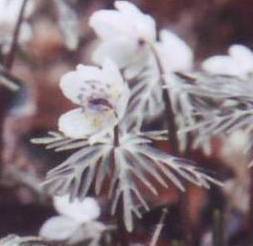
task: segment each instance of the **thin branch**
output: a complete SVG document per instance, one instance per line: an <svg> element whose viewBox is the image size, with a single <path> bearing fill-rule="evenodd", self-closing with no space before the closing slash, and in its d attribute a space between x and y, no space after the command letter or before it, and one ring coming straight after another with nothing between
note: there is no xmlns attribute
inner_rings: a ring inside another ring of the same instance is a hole
<svg viewBox="0 0 253 246"><path fill-rule="evenodd" d="M125 224L124 221L124 217L121 216L121 212L118 210L116 214L117 218L118 229L119 233L119 240L121 240L122 246L126 246L130 244L129 243L128 233L126 230ZM113 155L113 166L115 167L117 164L115 158L115 151L119 145L119 127L117 124L114 128L114 137L113 142L114 148L112 153ZM124 198L122 196L122 206L123 204L123 200Z"/></svg>
<svg viewBox="0 0 253 246"><path fill-rule="evenodd" d="M169 93L168 91L162 88L163 90L163 98L165 105L167 119L168 135L169 140L171 144L171 146L172 154L177 155L179 155L179 146L177 134L177 129L175 121L175 116L172 107L172 105ZM160 76L161 86L162 87L167 84L164 78L165 74L165 72L160 60L160 59L155 48L152 44L149 44L149 46L153 54L156 61Z"/></svg>
<svg viewBox="0 0 253 246"><path fill-rule="evenodd" d="M165 72L163 67L159 56L155 48L151 43L150 47L156 61L160 76L161 86L162 87L163 91L163 100L165 104L165 107L167 119L168 137L170 143L172 155L180 156L179 143L178 137L177 134L177 128L176 123L175 121L176 117L173 110L170 95L168 90L164 89L163 88L166 84L165 78L166 72ZM185 241L186 245L192 243L189 241L191 241L188 237L189 231L190 231L188 223L189 218L188 217L185 213L187 206L187 199L184 198L185 194L181 194L181 198L179 202L179 204L181 212L181 216L184 217L184 223L182 223L181 221L183 230L182 233L185 237ZM188 145L187 147L187 151L189 149Z"/></svg>
<svg viewBox="0 0 253 246"><path fill-rule="evenodd" d="M114 147L118 147L119 145L119 128L117 124L114 128L114 144L113 142L114 146Z"/></svg>

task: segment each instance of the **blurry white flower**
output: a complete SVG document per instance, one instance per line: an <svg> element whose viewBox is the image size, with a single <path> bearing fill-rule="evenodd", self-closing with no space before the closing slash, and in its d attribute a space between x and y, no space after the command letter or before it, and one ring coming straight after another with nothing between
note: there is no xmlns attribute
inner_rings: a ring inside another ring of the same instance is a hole
<svg viewBox="0 0 253 246"><path fill-rule="evenodd" d="M188 71L192 69L193 63L193 53L190 47L181 39L175 34L174 33L167 30L161 30L159 37L160 37L160 41L155 44L156 48L157 51L161 61L163 68L166 74L169 74L176 71Z"/></svg>
<svg viewBox="0 0 253 246"><path fill-rule="evenodd" d="M92 58L95 63L100 64L108 57L110 58L118 64L120 68L127 68L126 75L128 78L136 76L142 69L149 55L149 48L146 43L153 43L156 39L156 25L154 19L150 16L142 13L136 6L129 2L125 1L116 1L114 5L117 10L99 10L92 15L90 19L90 25L94 30L102 42L98 46L95 51Z"/></svg>
<svg viewBox="0 0 253 246"><path fill-rule="evenodd" d="M2 46L2 49L3 53L7 53L10 47L9 47L11 42L15 27L18 18L23 2L22 0L1 0L0 3L0 46ZM34 2L36 1L29 1L26 7L24 15L24 19L20 32L19 39L19 43L22 44L28 42L32 37L32 32L31 28L27 22L26 21L26 20L32 13L34 9Z"/></svg>
<svg viewBox="0 0 253 246"><path fill-rule="evenodd" d="M227 75L238 76L244 78L248 75L248 74L253 72L253 55L252 51L248 48L242 45L233 45L229 47L228 51L228 55L219 55L211 57L205 60L202 64L202 69L213 74Z"/></svg>
<svg viewBox="0 0 253 246"><path fill-rule="evenodd" d="M155 44L155 48L160 60L163 71L163 76L165 80L166 84L169 88L169 91L171 96L172 106L177 117L181 113L176 110L178 104L182 105L182 110L186 109L184 110L186 115L191 106L188 101L186 93L182 91L181 87L183 82L177 78L174 74L174 72L186 72L191 70L193 66L193 59L194 57L192 49L181 39L175 34L167 30L162 30L160 33L160 41Z"/></svg>
<svg viewBox="0 0 253 246"><path fill-rule="evenodd" d="M201 242L201 246L209 246L213 245L213 236L211 232L209 230L207 233L206 231L202 237Z"/></svg>
<svg viewBox="0 0 253 246"><path fill-rule="evenodd" d="M250 138L249 134L242 130L237 130L232 133L224 138L224 143L221 149L221 157L232 170L234 173L234 177L225 182L224 189L225 194L227 195L230 202L230 206L239 210L239 211L246 212L248 209L249 199L249 195L250 179L248 165L248 157L246 153L245 153L249 147L250 142ZM237 164L240 163L240 165Z"/></svg>
<svg viewBox="0 0 253 246"><path fill-rule="evenodd" d="M63 132L67 137L76 138L86 138L96 134L104 134L110 132L113 128L123 117L126 109L129 96L129 90L127 85L122 78L118 68L112 61L106 60L103 65L102 69L94 66L90 66L78 65L76 71L69 72L62 77L60 84L63 94L75 104L79 105L79 108L70 111L62 115L59 119L58 126L59 124L59 130Z"/></svg>
<svg viewBox="0 0 253 246"><path fill-rule="evenodd" d="M76 199L71 203L68 195L60 197L55 197L53 201L54 201L54 206L57 211L60 215L49 218L44 224L41 228L39 234L41 236L50 240L66 240L72 237L74 233L76 233L80 227L84 224L91 222L97 219L100 215L100 208L98 204L95 199L88 197L81 202Z"/></svg>
<svg viewBox="0 0 253 246"><path fill-rule="evenodd" d="M78 18L76 13L69 3L70 3L70 1L60 0L53 0L57 7L56 10L57 10L58 22L61 33L65 42L66 47L70 50L75 50L78 48L80 35L79 25Z"/></svg>
<svg viewBox="0 0 253 246"><path fill-rule="evenodd" d="M23 0L1 0L0 3L0 23L4 23L15 24L15 22L16 22L21 8L23 3ZM31 2L27 5L24 17L27 18L32 14L34 7L34 1L28 1Z"/></svg>

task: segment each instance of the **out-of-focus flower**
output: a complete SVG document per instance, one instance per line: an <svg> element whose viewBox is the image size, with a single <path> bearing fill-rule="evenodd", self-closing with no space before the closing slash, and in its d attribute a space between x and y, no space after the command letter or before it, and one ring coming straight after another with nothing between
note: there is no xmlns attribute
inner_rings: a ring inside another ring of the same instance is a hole
<svg viewBox="0 0 253 246"><path fill-rule="evenodd" d="M156 117L163 111L164 104L162 98L162 79L166 73L166 81L174 86L174 80L172 73L176 71L187 71L192 68L193 58L193 53L189 46L175 34L169 31L163 30L160 33L160 41L157 40L156 24L154 19L150 16L141 12L136 6L129 2L125 1L116 1L114 4L116 10L100 10L94 13L90 19L90 25L94 30L100 40L99 44L94 50L92 58L95 63L101 65L104 60L109 57L123 70L124 76L128 79L137 79L138 83L134 84L132 96L134 94L133 103L129 108L138 115L140 110L149 117L144 116L145 121ZM143 116L137 123L138 127L142 124Z"/></svg>
<svg viewBox="0 0 253 246"><path fill-rule="evenodd" d="M18 16L23 3L23 0L1 0L0 3L0 23L4 23L13 24L17 21ZM28 1L31 2L27 5L26 10L24 16L24 18L28 18L32 13L34 9L34 1Z"/></svg>
<svg viewBox="0 0 253 246"><path fill-rule="evenodd" d="M234 173L234 177L225 182L224 189L225 194L227 195L230 202L230 204L233 208L245 213L248 209L249 199L249 193L250 179L248 167L248 161L249 163L248 157L245 152L249 148L250 142L250 138L248 134L242 130L237 130L232 133L227 137L224 140L223 148L221 150L221 156L230 168L231 167ZM240 163L240 165L237 164Z"/></svg>
<svg viewBox="0 0 253 246"><path fill-rule="evenodd" d="M177 78L174 74L174 72L187 72L192 70L193 64L193 57L194 57L192 49L181 39L177 35L172 32L163 29L160 33L160 41L155 44L155 47L160 60L163 71L163 75L166 85L169 89L170 98L173 111L174 111L175 119L178 129L184 128L192 119L191 115L193 108L192 104L191 106L189 95L182 90L183 81ZM180 149L184 150L186 145L187 139L187 134L182 134L178 136L180 141Z"/></svg>
<svg viewBox="0 0 253 246"><path fill-rule="evenodd" d="M117 10L99 10L92 15L90 19L90 25L102 42L98 46L95 51L92 58L95 63L100 64L108 57L109 57L118 64L120 68L126 68L127 66L126 76L133 77L139 73L143 67L143 65L148 58L149 54L149 48L146 43L153 43L156 39L156 25L154 19L150 16L142 13L136 6L129 2L125 1L116 1L114 5Z"/></svg>
<svg viewBox="0 0 253 246"><path fill-rule="evenodd" d="M166 74L169 74L176 71L188 71L192 69L193 63L193 53L190 47L181 39L175 34L174 33L167 30L161 30L159 37L160 37L160 41L155 44L158 53L164 70Z"/></svg>
<svg viewBox="0 0 253 246"><path fill-rule="evenodd" d="M73 8L71 8L70 1L60 0L56 0L54 1L57 7L58 15L58 22L61 33L65 42L66 47L70 50L76 50L79 44L80 33L78 19L77 15Z"/></svg>
<svg viewBox="0 0 253 246"><path fill-rule="evenodd" d="M1 0L0 3L0 45L2 48L2 52L4 53L8 52L9 48L11 42L15 27L23 2L22 0ZM31 28L26 20L30 17L33 12L35 4L34 1L29 1L26 7L24 15L24 21L23 21L19 37L19 44L23 44L29 41L32 37L32 32Z"/></svg>
<svg viewBox="0 0 253 246"><path fill-rule="evenodd" d="M60 215L49 218L40 229L39 235L50 240L66 240L72 237L75 232L84 224L86 224L95 220L100 216L100 208L98 204L95 199L89 197L85 198L82 202L78 201L77 199L70 203L70 199L68 195L60 197L54 197L54 206L57 211Z"/></svg>
<svg viewBox="0 0 253 246"><path fill-rule="evenodd" d="M150 53L150 45L154 46L157 51L164 66L169 72L187 70L191 69L193 56L192 52L188 45L173 33L165 30L160 31L160 41L157 43L156 24L151 16L144 14L135 6L131 3L126 1L116 1L114 5L117 10L99 10L92 15L90 19L90 24L101 41L97 48L96 48L92 57L95 63L100 64L107 57L109 57L117 63L120 68L127 68L126 75L131 75L127 77L132 77L140 72L144 65L147 65Z"/></svg>
<svg viewBox="0 0 253 246"><path fill-rule="evenodd" d="M233 45L229 47L228 51L228 55L219 55L211 57L205 60L202 64L202 68L206 71L213 74L227 75L238 76L244 78L248 75L253 72L253 55L252 51L248 48L242 45Z"/></svg>
<svg viewBox="0 0 253 246"><path fill-rule="evenodd" d="M76 71L69 72L62 77L60 84L63 94L75 104L79 105L79 108L70 111L62 115L59 119L58 126L59 124L59 130L63 132L67 137L76 138L87 138L92 135L109 133L113 128L123 117L127 106L129 95L129 90L121 75L117 66L111 60L106 60L103 65L102 69L94 66L90 66L78 65Z"/></svg>

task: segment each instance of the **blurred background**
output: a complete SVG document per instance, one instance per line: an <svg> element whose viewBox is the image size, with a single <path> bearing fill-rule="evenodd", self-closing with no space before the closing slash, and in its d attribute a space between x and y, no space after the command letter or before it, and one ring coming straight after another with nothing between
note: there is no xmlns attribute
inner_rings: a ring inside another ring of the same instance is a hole
<svg viewBox="0 0 253 246"><path fill-rule="evenodd" d="M63 97L58 86L60 77L80 63L90 63L90 54L94 43L95 35L89 27L87 22L89 17L95 10L103 8L113 8L113 0L69 0L68 3L71 8L69 12L60 11L54 1L29 0L37 2L32 14L27 19L32 29L32 37L26 44L19 47L11 71L14 76L20 79L19 83L21 88L18 92L14 92L2 86L0 90L0 128L1 136L0 143L1 159L0 170L1 174L0 185L0 237L13 233L20 235L36 235L40 227L47 218L56 213L53 208L48 197L40 191L40 183L47 171L65 159L68 153L54 153L46 150L42 147L31 144L29 139L46 135L49 130L57 129L57 120L60 115L73 107L70 102ZM209 156L204 155L200 150L189 152L189 158L194 160L204 167L215 173L216 177L228 183L228 188L222 190L214 187L208 191L187 184L187 193L181 194L173 185L167 190L160 189L161 195L157 198L150 198L155 205L152 211L144 215L143 220L136 220L136 229L134 233L127 235L129 242L146 246L160 218L164 204L169 204L169 211L165 221L165 225L160 238L159 245L196 245L208 246L212 244L210 238L213 231L218 230L218 237L221 243L213 245L253 246L253 214L250 210L250 195L253 191L253 187L250 183L250 171L247 167L248 160L242 152L244 144L244 135L238 132L225 141L213 138L213 153ZM253 40L253 0L138 0L132 2L156 19L158 28L166 28L176 33L191 46L195 53L196 69L201 61L210 55L225 54L231 44L240 43L252 48ZM104 205L101 221L113 223L115 218L110 218L106 209L108 204L102 196L99 201ZM169 152L170 146L160 143L156 143L162 148ZM3 48L0 61L3 65L6 55ZM6 30L0 25L0 35L5 35ZM77 48L73 50L71 44L78 42ZM71 24L73 28L63 28ZM74 41L70 40L70 36L74 37ZM181 240L188 243L180 244Z"/></svg>

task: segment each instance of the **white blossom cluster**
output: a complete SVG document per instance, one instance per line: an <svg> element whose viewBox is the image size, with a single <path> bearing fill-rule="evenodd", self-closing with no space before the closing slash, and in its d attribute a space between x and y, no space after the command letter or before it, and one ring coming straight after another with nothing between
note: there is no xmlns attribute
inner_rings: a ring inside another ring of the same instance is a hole
<svg viewBox="0 0 253 246"><path fill-rule="evenodd" d="M58 151L77 149L70 157L58 166L48 172L44 185L45 189L54 195L61 196L69 193L70 200L77 198L85 201L87 193L93 186L97 195L103 191L103 185L106 179L110 178L109 193L111 204L111 213L115 214L122 196L123 216L127 231L133 231L134 215L140 218L143 210L149 211L150 205L143 194L137 178L147 190L158 196L158 189L152 180L156 180L161 186L168 187L168 180L172 181L180 190L185 191L181 178L200 186L210 188L210 183L221 184L200 170L188 160L164 152L153 145L155 141L174 141L168 138L168 129L154 129L143 131L143 125L155 116L159 116L162 122L174 117L175 124L183 124L187 116L191 117L193 105L187 105L189 95L187 90L183 90L184 84L173 72L189 72L193 66L193 53L189 46L175 34L167 30L161 30L158 34L155 20L150 16L143 13L132 3L125 1L116 1L114 10L98 10L89 18L89 25L94 31L98 38L97 45L92 55L92 61L97 65L78 65L75 70L63 75L60 82L60 87L65 97L75 104L74 109L62 115L58 122L59 132L50 132L48 138L34 139L34 143L46 144L48 148ZM76 221L75 213L71 215L59 210L61 214L69 216L73 219L71 223L79 226L81 221ZM176 114L163 116L165 107L172 107L171 112ZM178 110L178 100L188 107L185 111ZM47 230L50 220L42 230L42 234ZM166 93L171 105L163 98Z"/></svg>
<svg viewBox="0 0 253 246"><path fill-rule="evenodd" d="M0 51L3 55L7 55L10 51L14 37L16 32L16 28L19 21L21 11L24 3L24 12L22 15L22 19L18 33L18 40L16 40L18 46L27 48L29 44L33 42L36 35L33 31L34 25L33 27L34 21L36 17L36 13L43 5L52 6L54 10L52 14L57 21L58 27L63 39L63 43L67 49L71 51L77 49L79 44L80 38L80 34L79 21L78 17L76 13L72 7L70 1L60 0L53 0L47 3L42 0L0 0Z"/></svg>

